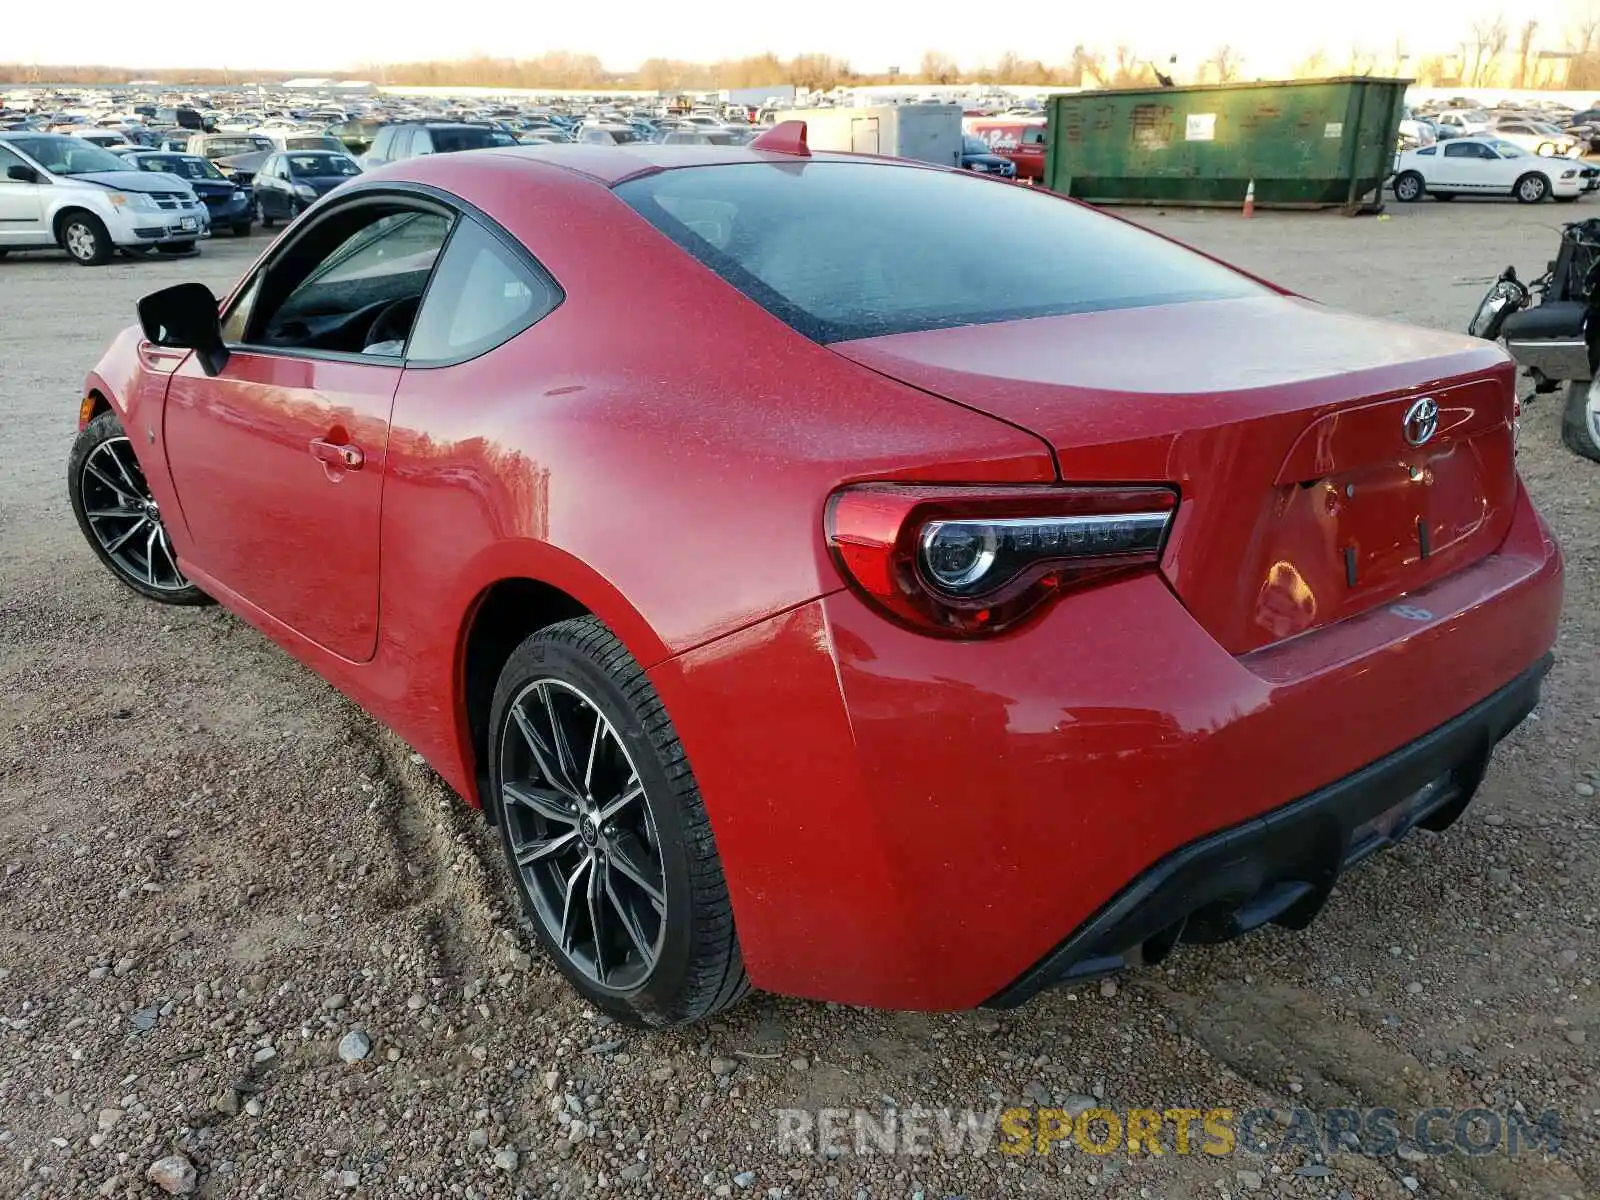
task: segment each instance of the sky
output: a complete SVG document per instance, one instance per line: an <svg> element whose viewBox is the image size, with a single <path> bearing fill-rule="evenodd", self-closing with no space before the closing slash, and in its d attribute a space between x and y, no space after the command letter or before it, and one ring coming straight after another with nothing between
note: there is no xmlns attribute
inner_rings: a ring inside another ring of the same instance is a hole
<svg viewBox="0 0 1600 1200"><path fill-rule="evenodd" d="M1475 20L1503 10L1466 4L1396 3L1392 0L1341 0L1336 4L1147 0L1138 6L1047 0L1008 0L1002 5L864 3L860 0L809 0L799 5L763 2L685 8L677 4L632 0L541 6L510 0L455 0L442 20L438 4L309 3L297 0L203 12L201 19L130 19L126 0L75 0L65 21L58 6L20 1L0 25L0 61L164 67L351 69L367 63L459 58L479 54L527 59L554 49L596 54L608 68L628 71L650 56L706 61L772 52L784 57L811 50L843 57L858 71L915 70L925 49L945 52L970 69L1009 51L1055 63L1065 60L1077 42L1108 51L1123 41L1142 58L1197 63L1225 42L1245 54L1244 77L1280 72L1319 47L1336 63L1357 44L1388 55L1398 39L1417 57L1453 50ZM1523 0L1503 11L1513 31L1530 17L1540 22L1538 45L1561 48L1564 30L1591 0Z"/></svg>

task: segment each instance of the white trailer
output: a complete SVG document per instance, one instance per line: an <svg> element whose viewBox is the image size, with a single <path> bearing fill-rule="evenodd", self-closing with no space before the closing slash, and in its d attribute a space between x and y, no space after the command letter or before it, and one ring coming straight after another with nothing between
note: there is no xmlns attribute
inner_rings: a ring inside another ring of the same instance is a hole
<svg viewBox="0 0 1600 1200"><path fill-rule="evenodd" d="M806 122L808 144L812 149L882 155L911 159L946 166L959 166L961 161L963 108L955 104L910 104L847 108L822 108L787 110L776 114L776 121L797 120Z"/></svg>

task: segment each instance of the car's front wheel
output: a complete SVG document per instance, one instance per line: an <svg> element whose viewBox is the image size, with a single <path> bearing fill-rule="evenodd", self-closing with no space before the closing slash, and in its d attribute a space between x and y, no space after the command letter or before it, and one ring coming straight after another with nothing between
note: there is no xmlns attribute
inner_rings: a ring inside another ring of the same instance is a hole
<svg viewBox="0 0 1600 1200"><path fill-rule="evenodd" d="M519 899L539 941L574 987L600 1009L635 1023L666 1027L702 1019L737 1002L749 990L723 872L692 770L659 698L638 663L603 623L590 616L560 622L532 635L517 648L502 671L493 701L488 748L492 794L502 845Z"/></svg>
<svg viewBox="0 0 1600 1200"><path fill-rule="evenodd" d="M1563 416L1563 441L1573 451L1592 460L1600 461L1600 393L1590 381L1577 381L1569 384Z"/></svg>
<svg viewBox="0 0 1600 1200"><path fill-rule="evenodd" d="M110 260L114 251L114 245L103 222L93 214L85 211L70 212L63 220L60 235L62 246L73 260L82 265L102 265Z"/></svg>
<svg viewBox="0 0 1600 1200"><path fill-rule="evenodd" d="M69 456L68 485L70 503L84 536L100 559L122 583L147 598L171 605L196 605L210 603L210 599L181 573L160 513L132 447L115 413L107 411L94 418L78 435Z"/></svg>
<svg viewBox="0 0 1600 1200"><path fill-rule="evenodd" d="M265 229L271 229L275 223L275 218L268 214L263 203L258 199L256 202L256 221Z"/></svg>
<svg viewBox="0 0 1600 1200"><path fill-rule="evenodd" d="M1425 183L1421 174L1415 171L1405 171L1395 178L1393 188L1396 199L1405 202L1414 202L1422 199L1426 192Z"/></svg>
<svg viewBox="0 0 1600 1200"><path fill-rule="evenodd" d="M1542 202L1550 192L1549 180L1542 174L1531 172L1519 178L1515 186L1514 193L1519 202L1532 204Z"/></svg>

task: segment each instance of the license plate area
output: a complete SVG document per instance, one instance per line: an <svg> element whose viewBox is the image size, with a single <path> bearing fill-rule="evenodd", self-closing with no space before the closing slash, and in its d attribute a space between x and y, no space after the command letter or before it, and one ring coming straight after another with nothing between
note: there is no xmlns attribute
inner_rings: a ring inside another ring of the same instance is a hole
<svg viewBox="0 0 1600 1200"><path fill-rule="evenodd" d="M185 217L179 219L178 226L178 230L186 232L193 231L198 228L198 223L196 218L190 217Z"/></svg>

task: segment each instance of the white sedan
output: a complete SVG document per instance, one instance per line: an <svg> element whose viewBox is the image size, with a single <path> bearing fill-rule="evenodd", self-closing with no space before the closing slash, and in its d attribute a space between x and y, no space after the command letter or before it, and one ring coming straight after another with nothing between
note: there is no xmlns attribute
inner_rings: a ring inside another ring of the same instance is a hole
<svg viewBox="0 0 1600 1200"><path fill-rule="evenodd" d="M1397 155L1393 189L1397 200L1411 202L1430 194L1442 200L1469 194L1511 196L1524 203L1537 203L1549 198L1564 201L1576 200L1587 187L1583 164L1571 159L1532 155L1510 142L1492 137L1481 136L1446 140Z"/></svg>

